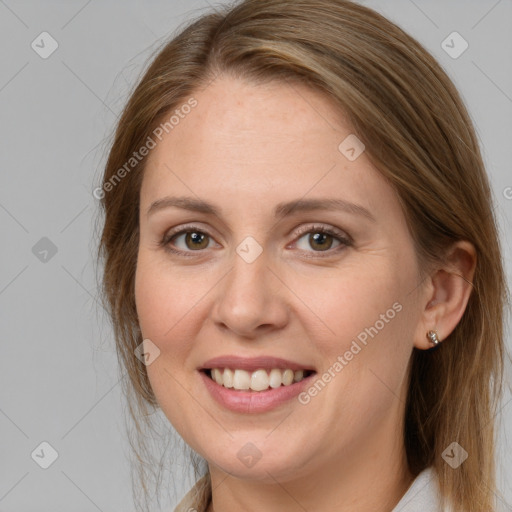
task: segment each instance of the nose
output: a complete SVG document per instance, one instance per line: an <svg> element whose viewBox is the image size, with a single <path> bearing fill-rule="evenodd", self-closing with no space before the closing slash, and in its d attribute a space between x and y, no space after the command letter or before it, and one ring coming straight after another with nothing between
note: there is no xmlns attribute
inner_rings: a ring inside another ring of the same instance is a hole
<svg viewBox="0 0 512 512"><path fill-rule="evenodd" d="M286 302L286 288L277 276L275 271L269 267L264 251L255 261L249 263L235 253L233 267L226 275L217 291L217 296L212 315L215 323L219 328L225 331L230 331L241 337L254 339L262 334L266 334L278 329L282 329L288 322L289 309Z"/></svg>

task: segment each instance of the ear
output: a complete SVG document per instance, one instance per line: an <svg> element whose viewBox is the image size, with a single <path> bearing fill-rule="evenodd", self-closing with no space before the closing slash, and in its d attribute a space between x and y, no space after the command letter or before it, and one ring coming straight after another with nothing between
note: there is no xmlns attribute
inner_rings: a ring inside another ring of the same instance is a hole
<svg viewBox="0 0 512 512"><path fill-rule="evenodd" d="M414 337L414 346L419 349L429 349L433 346L427 338L427 332L435 329L440 340L445 340L452 332L462 317L467 305L473 287L472 283L476 265L476 250L470 242L460 241L454 244L447 253L444 264L429 277L424 288L423 312Z"/></svg>

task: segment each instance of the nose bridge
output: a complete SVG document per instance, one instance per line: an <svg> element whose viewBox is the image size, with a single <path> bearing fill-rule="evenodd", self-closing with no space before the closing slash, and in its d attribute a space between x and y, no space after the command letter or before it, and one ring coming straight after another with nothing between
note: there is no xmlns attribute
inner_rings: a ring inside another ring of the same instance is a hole
<svg viewBox="0 0 512 512"><path fill-rule="evenodd" d="M246 304L246 309L250 306L261 310L265 302L272 294L270 289L268 261L268 255L263 253L263 248L259 249L251 242L242 242L236 249L237 254L233 256L232 270L228 276L226 285L225 294L229 294L233 300L241 300L242 304Z"/></svg>
<svg viewBox="0 0 512 512"><path fill-rule="evenodd" d="M236 252L233 256L232 267L225 280L217 299L216 320L230 329L248 337L259 327L282 326L286 319L286 308L278 289L279 283L269 268L271 263L267 253L252 237L247 237L236 247Z"/></svg>

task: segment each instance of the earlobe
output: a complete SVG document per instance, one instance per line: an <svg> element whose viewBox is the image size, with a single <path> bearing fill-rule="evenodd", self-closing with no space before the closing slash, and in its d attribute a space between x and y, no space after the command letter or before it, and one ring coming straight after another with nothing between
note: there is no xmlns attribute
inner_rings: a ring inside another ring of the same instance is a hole
<svg viewBox="0 0 512 512"><path fill-rule="evenodd" d="M454 244L449 251L444 264L436 270L430 278L423 313L415 334L414 345L418 349L426 350L437 346L451 334L459 322L463 315L472 292L474 275L476 266L476 251L473 245L466 241L459 241Z"/></svg>
<svg viewBox="0 0 512 512"><path fill-rule="evenodd" d="M441 341L436 330L429 330L426 335L426 336L429 341L433 346L437 346Z"/></svg>

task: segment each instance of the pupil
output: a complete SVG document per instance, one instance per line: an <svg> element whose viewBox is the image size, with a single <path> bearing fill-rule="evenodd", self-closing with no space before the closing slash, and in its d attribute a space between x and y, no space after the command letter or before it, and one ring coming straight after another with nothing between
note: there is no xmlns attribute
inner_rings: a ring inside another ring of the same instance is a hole
<svg viewBox="0 0 512 512"><path fill-rule="evenodd" d="M325 242L326 238L330 236L330 235L323 233L316 233L312 235L310 235L311 240L312 238L313 245L318 243L322 244L322 242ZM325 250L329 249L331 244L328 244L328 246L324 246L320 245L320 249Z"/></svg>
<svg viewBox="0 0 512 512"><path fill-rule="evenodd" d="M203 241L205 240L205 234L194 232L190 232L192 233L188 233L187 238L193 242L191 243L196 245L195 249L196 248L197 249L199 244Z"/></svg>

